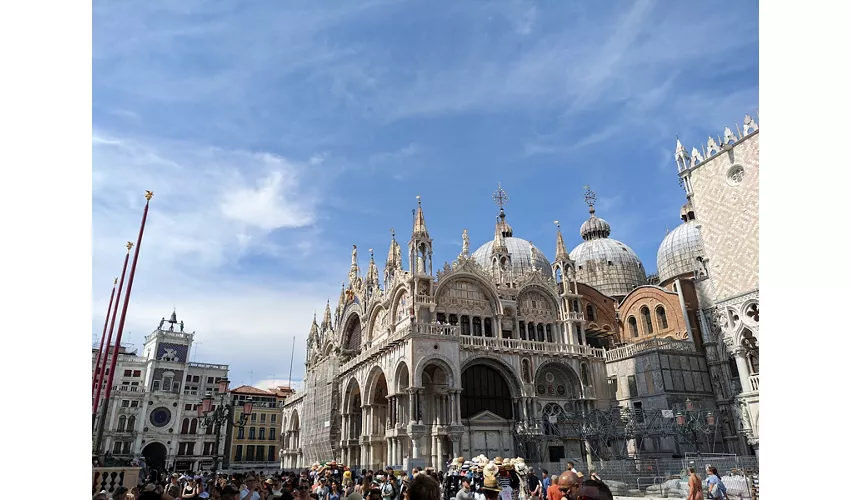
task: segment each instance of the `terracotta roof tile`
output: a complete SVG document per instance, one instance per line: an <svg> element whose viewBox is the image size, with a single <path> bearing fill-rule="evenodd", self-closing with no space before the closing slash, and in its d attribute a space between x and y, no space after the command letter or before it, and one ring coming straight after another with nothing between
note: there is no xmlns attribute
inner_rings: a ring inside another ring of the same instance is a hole
<svg viewBox="0 0 850 500"><path fill-rule="evenodd" d="M274 395L270 392L265 390L250 386L246 385L243 385L238 387L231 390L230 392L236 394L257 395L261 395L265 396Z"/></svg>

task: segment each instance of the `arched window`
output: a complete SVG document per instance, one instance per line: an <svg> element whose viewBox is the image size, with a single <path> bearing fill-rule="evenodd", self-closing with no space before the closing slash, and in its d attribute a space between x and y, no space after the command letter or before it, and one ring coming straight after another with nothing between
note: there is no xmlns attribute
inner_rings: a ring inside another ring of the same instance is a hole
<svg viewBox="0 0 850 500"><path fill-rule="evenodd" d="M635 338L639 337L637 322L636 318L634 316L630 316L628 319L629 330L632 337Z"/></svg>
<svg viewBox="0 0 850 500"><path fill-rule="evenodd" d="M119 417L117 427L117 431L120 432L124 432L126 427L126 416L123 415Z"/></svg>
<svg viewBox="0 0 850 500"><path fill-rule="evenodd" d="M649 309L647 306L643 306L640 311L642 318L644 327L646 334L652 334L653 330L652 321Z"/></svg>
<svg viewBox="0 0 850 500"><path fill-rule="evenodd" d="M545 341L544 326L542 323L540 323L536 325L537 335L537 340L541 342Z"/></svg>
<svg viewBox="0 0 850 500"><path fill-rule="evenodd" d="M182 422L180 434L187 434L189 431L190 421L188 418L184 418Z"/></svg>
<svg viewBox="0 0 850 500"><path fill-rule="evenodd" d="M552 341L553 343L552 325L548 323L545 327L546 331L546 341L551 343Z"/></svg>
<svg viewBox="0 0 850 500"><path fill-rule="evenodd" d="M499 371L488 366L479 364L470 367L463 371L461 376L463 389L460 396L460 406L461 418L466 419L476 415L484 410L490 411L506 419L514 419L513 406L510 389L504 375Z"/></svg>
<svg viewBox="0 0 850 500"><path fill-rule="evenodd" d="M588 304L586 310L587 308L587 320L590 321L596 321L594 307L590 304Z"/></svg>
<svg viewBox="0 0 850 500"><path fill-rule="evenodd" d="M197 432L198 420L194 417L191 421L190 429L189 433L192 434L196 434Z"/></svg>
<svg viewBox="0 0 850 500"><path fill-rule="evenodd" d="M659 305L656 309L656 316L658 324L660 329L663 330L668 328L668 322L666 317L666 313L664 307Z"/></svg>
<svg viewBox="0 0 850 500"><path fill-rule="evenodd" d="M210 435L213 434L214 426L215 425L207 425L205 428L205 433L206 435ZM241 429L240 430L241 432Z"/></svg>
<svg viewBox="0 0 850 500"><path fill-rule="evenodd" d="M484 335L487 337L493 337L492 321L491 318L485 318L484 321Z"/></svg>
<svg viewBox="0 0 850 500"><path fill-rule="evenodd" d="M135 427L135 416L128 416L126 429L128 432L133 432Z"/></svg>

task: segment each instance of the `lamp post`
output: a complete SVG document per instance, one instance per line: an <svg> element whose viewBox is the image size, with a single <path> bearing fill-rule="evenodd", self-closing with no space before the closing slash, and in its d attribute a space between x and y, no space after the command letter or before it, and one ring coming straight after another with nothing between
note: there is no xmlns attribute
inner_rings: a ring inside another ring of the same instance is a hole
<svg viewBox="0 0 850 500"><path fill-rule="evenodd" d="M215 441L213 463L213 471L217 471L219 460L219 449L221 434L221 426L225 424L239 428L243 428L251 414L253 409L253 404L250 397L242 404L242 412L238 420L234 420L234 415L237 404L229 401L228 392L229 380L223 378L218 383L218 391L219 403L213 408L214 397L211 392L207 393L198 409L198 417L202 426L206 427L214 425L216 437Z"/></svg>
<svg viewBox="0 0 850 500"><path fill-rule="evenodd" d="M718 428L716 417L712 411L703 411L695 408L694 404L690 399L686 399L684 411L678 409L675 415L676 430L682 435L688 438L698 454L700 452L699 447L700 441L699 437L701 434L708 435L716 433ZM713 452L714 439L711 442Z"/></svg>

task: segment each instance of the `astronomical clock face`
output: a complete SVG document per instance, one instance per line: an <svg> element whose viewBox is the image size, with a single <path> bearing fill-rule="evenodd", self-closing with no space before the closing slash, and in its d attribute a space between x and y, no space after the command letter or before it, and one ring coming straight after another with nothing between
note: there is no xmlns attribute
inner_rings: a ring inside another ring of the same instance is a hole
<svg viewBox="0 0 850 500"><path fill-rule="evenodd" d="M168 408L162 407L158 407L151 412L150 419L151 424L157 427L162 427L167 426L171 419L171 412Z"/></svg>

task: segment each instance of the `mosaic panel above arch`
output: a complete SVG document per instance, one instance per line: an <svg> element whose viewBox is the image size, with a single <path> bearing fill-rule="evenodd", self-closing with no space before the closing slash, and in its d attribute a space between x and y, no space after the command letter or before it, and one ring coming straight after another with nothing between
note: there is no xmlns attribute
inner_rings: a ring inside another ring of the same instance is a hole
<svg viewBox="0 0 850 500"><path fill-rule="evenodd" d="M575 399L579 397L580 389L579 382L575 376L571 375L572 369L559 363L548 363L539 369L535 377L535 392L538 397Z"/></svg>

